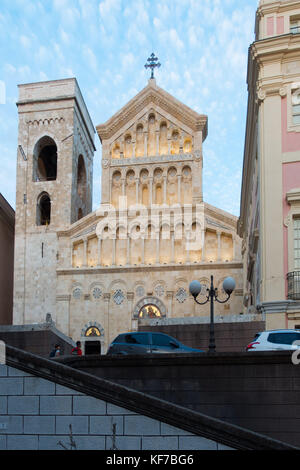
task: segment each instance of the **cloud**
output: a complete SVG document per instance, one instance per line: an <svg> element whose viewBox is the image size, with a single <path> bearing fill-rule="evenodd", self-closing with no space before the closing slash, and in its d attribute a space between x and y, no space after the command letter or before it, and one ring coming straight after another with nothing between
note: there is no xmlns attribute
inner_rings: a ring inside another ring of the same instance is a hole
<svg viewBox="0 0 300 470"><path fill-rule="evenodd" d="M11 158L15 161L16 136L9 135L7 125L11 126L15 135L17 131L16 108L14 102L18 83L70 77L76 77L94 123L104 122L147 84L149 72L143 67L152 51L158 56L162 66L154 72L158 85L198 112L208 115L208 136L203 147L205 177L203 181L205 201L228 210L230 202L239 198L239 180L231 185L230 171L225 169L230 166L234 175L238 174L242 163L247 91L245 78L246 74L248 45L254 40L253 34L256 0L162 0L50 0L1 0L0 27L0 39L2 46L0 79L6 83L7 95L5 109L6 127L0 128L0 143L10 149ZM99 179L94 179L94 198L99 199L100 190ZM229 185L224 198L219 188ZM214 176L210 175L207 169L211 161ZM98 153L94 160L95 165L100 165Z"/></svg>
<svg viewBox="0 0 300 470"><path fill-rule="evenodd" d="M21 35L20 38L20 42L23 47L28 48L31 46L31 41L29 37L25 35Z"/></svg>
<svg viewBox="0 0 300 470"><path fill-rule="evenodd" d="M94 53L89 47L85 45L83 48L83 53L86 60L88 64L93 70L97 70L98 64L97 59Z"/></svg>

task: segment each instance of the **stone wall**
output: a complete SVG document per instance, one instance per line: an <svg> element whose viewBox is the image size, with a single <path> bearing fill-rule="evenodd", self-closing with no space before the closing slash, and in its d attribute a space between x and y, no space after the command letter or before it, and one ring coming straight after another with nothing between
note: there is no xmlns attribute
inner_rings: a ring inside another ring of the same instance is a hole
<svg viewBox="0 0 300 470"><path fill-rule="evenodd" d="M167 319L161 322L150 321L148 325L141 323L139 326L139 331L158 331L172 336L186 345L192 347L198 348L207 351L209 343L209 318L206 318L206 323L200 323L199 319L195 318L183 318L181 319ZM262 319L259 321L242 321L243 315L238 316L232 316L233 318L238 317L234 322L220 321L216 321L214 325L215 335L216 352L243 352L248 344L252 341L256 333L265 330L265 323Z"/></svg>
<svg viewBox="0 0 300 470"><path fill-rule="evenodd" d="M49 357L50 351L54 348L55 344L60 344L62 354L71 354L71 349L75 346L75 342L70 338L65 336L52 325L46 323L42 323L37 325L18 325L0 326L0 340L6 344L43 357Z"/></svg>
<svg viewBox="0 0 300 470"><path fill-rule="evenodd" d="M228 449L230 448L206 438L193 435L188 432L107 402L81 393L66 387L8 366L2 365L0 369L0 450L58 450L66 449L71 450L71 441L74 449L83 450L121 450L125 449L144 450L158 449L185 450L197 449L206 450L215 450Z"/></svg>
<svg viewBox="0 0 300 470"><path fill-rule="evenodd" d="M13 302L13 275L14 253L14 231L15 217L14 210L0 193L0 324L12 324Z"/></svg>
<svg viewBox="0 0 300 470"><path fill-rule="evenodd" d="M299 411L300 405L299 391L300 383L300 367L293 364L290 351L279 351L277 352L259 352L211 354L159 355L122 357L82 358L82 360L65 359L69 365L114 382L174 403L218 419L265 435L293 445L299 445L300 431Z"/></svg>

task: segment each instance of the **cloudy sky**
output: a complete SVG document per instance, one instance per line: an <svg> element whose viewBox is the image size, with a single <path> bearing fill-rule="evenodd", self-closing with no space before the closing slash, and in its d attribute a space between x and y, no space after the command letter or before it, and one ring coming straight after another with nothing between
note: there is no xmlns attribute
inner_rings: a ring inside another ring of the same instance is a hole
<svg viewBox="0 0 300 470"><path fill-rule="evenodd" d="M159 57L162 66L155 73L157 84L196 111L208 115L208 136L204 144L204 159L203 188L205 201L222 209L239 216L239 207L247 99L246 75L248 47L254 39L254 20L258 0L0 0L0 156L1 160L0 191L10 204L15 208L15 189L17 134L17 114L18 84L72 77L76 77L95 126L106 121L146 85L150 74L143 66L152 51ZM101 168L101 143L95 135L96 151L94 162L94 210L100 202Z"/></svg>

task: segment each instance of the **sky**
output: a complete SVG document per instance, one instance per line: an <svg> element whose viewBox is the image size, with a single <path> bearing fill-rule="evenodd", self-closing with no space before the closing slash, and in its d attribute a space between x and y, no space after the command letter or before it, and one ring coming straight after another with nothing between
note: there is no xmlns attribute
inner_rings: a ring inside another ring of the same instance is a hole
<svg viewBox="0 0 300 470"><path fill-rule="evenodd" d="M76 77L93 122L94 126L105 122L148 84L151 72L143 67L152 52L158 57L162 67L154 71L157 85L197 112L208 116L208 135L203 147L203 196L205 202L238 216L239 212L247 101L247 67L248 47L254 40L255 11L259 0L0 0L0 192L15 209L18 116L17 112L18 84ZM101 142L95 134L96 153L94 157L93 210L97 209L101 201Z"/></svg>

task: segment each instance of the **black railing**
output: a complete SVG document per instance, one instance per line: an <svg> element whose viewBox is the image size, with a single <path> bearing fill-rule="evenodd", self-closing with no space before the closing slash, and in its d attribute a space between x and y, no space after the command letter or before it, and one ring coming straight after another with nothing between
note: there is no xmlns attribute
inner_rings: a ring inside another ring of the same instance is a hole
<svg viewBox="0 0 300 470"><path fill-rule="evenodd" d="M300 300L300 270L298 271L294 271L287 274L288 288L288 299L295 300Z"/></svg>

